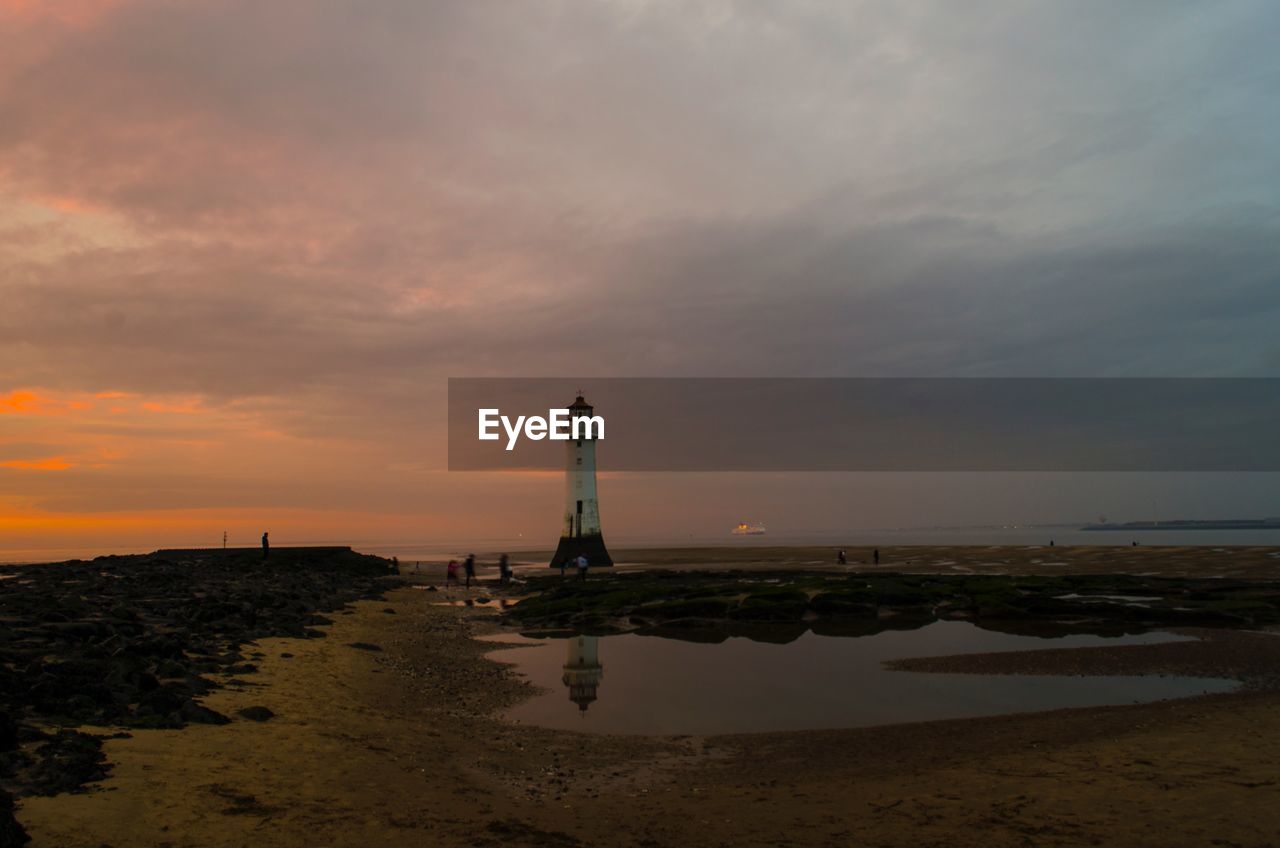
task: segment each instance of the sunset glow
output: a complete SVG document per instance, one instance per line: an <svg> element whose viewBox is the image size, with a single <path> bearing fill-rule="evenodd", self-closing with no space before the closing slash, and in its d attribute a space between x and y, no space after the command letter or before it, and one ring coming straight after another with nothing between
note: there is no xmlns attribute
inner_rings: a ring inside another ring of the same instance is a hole
<svg viewBox="0 0 1280 848"><path fill-rule="evenodd" d="M249 527L265 523L265 508L292 508L299 538L326 537L334 515L361 516L394 534L529 535L554 545L559 484L549 476L498 477L522 500L445 470L445 380L451 376L566 376L695 376L1265 376L1277 373L1274 186L1280 182L1269 70L1274 63L1255 2L1147 14L1135 8L1088 15L1053 3L975 15L952 4L704 5L605 3L574 12L556 5L158 2L154 0L2 0L0 13L0 227L0 501L28 503L40 522L23 521L25 543L63 547L58 527L156 522L171 542L239 516ZM797 529L910 524L917 513L906 496L870 497L861 479L740 479L726 500L715 477L679 487L691 500L651 499L660 484L636 475L608 476L607 451L601 459L611 525L639 535L660 526L680 536L716 534L748 513ZM963 494L982 482L935 477L923 493L946 524L1148 513L1153 489L1171 514L1252 511L1259 484L1057 482L1033 502L995 486L981 505ZM780 494L816 485L824 493L810 506Z"/></svg>

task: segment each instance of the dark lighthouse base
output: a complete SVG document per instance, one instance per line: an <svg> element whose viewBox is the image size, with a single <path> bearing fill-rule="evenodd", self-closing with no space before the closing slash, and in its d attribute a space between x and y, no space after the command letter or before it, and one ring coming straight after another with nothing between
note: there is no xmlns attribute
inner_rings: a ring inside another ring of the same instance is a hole
<svg viewBox="0 0 1280 848"><path fill-rule="evenodd" d="M602 534L574 537L561 537L556 551L550 563L550 567L555 568L563 567L572 568L577 557L583 554L587 559L589 568L613 566L613 562L604 544Z"/></svg>

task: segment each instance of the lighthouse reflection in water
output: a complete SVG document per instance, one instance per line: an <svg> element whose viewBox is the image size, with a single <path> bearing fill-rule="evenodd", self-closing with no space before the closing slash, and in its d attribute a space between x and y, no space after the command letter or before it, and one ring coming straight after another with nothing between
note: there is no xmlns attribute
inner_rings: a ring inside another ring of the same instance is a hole
<svg viewBox="0 0 1280 848"><path fill-rule="evenodd" d="M802 622L788 630L758 627L740 635L684 629L678 638L639 633L531 637L500 633L479 638L497 643L491 658L511 665L541 692L514 705L503 713L510 720L546 727L616 734L713 734L854 727L1154 700L1233 690L1239 685L1233 680L1179 677L952 674L894 670L888 662L902 658L1027 650L1155 644L1191 638L1166 632L1114 635L1079 634L1035 636L982 629L969 622L940 621L858 636L818 635ZM602 652L610 657L610 678L604 690Z"/></svg>
<svg viewBox="0 0 1280 848"><path fill-rule="evenodd" d="M598 647L598 636L580 635L566 640L567 646L567 657L563 670L562 681L569 691L569 700L577 704L580 712L585 713L591 703L597 699L597 691L603 675L603 668L599 660Z"/></svg>

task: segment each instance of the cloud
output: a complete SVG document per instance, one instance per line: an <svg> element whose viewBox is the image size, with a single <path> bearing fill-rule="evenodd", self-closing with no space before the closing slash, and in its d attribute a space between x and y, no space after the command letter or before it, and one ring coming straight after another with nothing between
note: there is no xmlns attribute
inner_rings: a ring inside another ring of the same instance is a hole
<svg viewBox="0 0 1280 848"><path fill-rule="evenodd" d="M24 389L16 389L0 396L0 415L18 415L39 416L62 415L85 410L91 407L91 402L81 399L56 398L38 390Z"/></svg>
<svg viewBox="0 0 1280 848"><path fill-rule="evenodd" d="M0 468L4 468L31 471L64 471L74 466L63 457L48 457L43 459L33 460L0 460Z"/></svg>
<svg viewBox="0 0 1280 848"><path fill-rule="evenodd" d="M302 487L316 503L343 504L357 476L391 500L420 497L421 469L443 466L444 378L450 375L807 375L1234 376L1275 374L1280 163L1272 88L1280 63L1268 39L1280 20L1274 4L1129 3L693 3L504 4L485 2L89 2L0 4L0 110L0 386L42 386L40 397L0 399L0 442L35 444L74 463L78 490L42 488L38 497L83 511L111 498L120 464L133 463L129 503L238 503L234 480L288 500ZM74 428L50 430L12 423L72 414L70 399L93 406ZM210 474L205 493L182 473Z"/></svg>

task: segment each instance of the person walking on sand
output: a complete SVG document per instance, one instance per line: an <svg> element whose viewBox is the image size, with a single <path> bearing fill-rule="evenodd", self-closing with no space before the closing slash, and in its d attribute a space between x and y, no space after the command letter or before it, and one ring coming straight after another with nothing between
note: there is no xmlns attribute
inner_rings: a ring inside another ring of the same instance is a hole
<svg viewBox="0 0 1280 848"><path fill-rule="evenodd" d="M269 536L269 532L263 532L261 539L262 557L264 560L268 559L270 549Z"/></svg>
<svg viewBox="0 0 1280 848"><path fill-rule="evenodd" d="M842 565L847 564L847 555L845 550L842 549L837 552L837 563Z"/></svg>
<svg viewBox="0 0 1280 848"><path fill-rule="evenodd" d="M587 577L588 565L588 560L585 555L579 555L575 560L579 581L585 581Z"/></svg>
<svg viewBox="0 0 1280 848"><path fill-rule="evenodd" d="M458 571L459 565L456 559L452 559L448 562L446 576L446 589L458 583Z"/></svg>
<svg viewBox="0 0 1280 848"><path fill-rule="evenodd" d="M471 583L475 576L476 567L474 554L469 554L464 563L465 582L466 588L470 588Z"/></svg>

